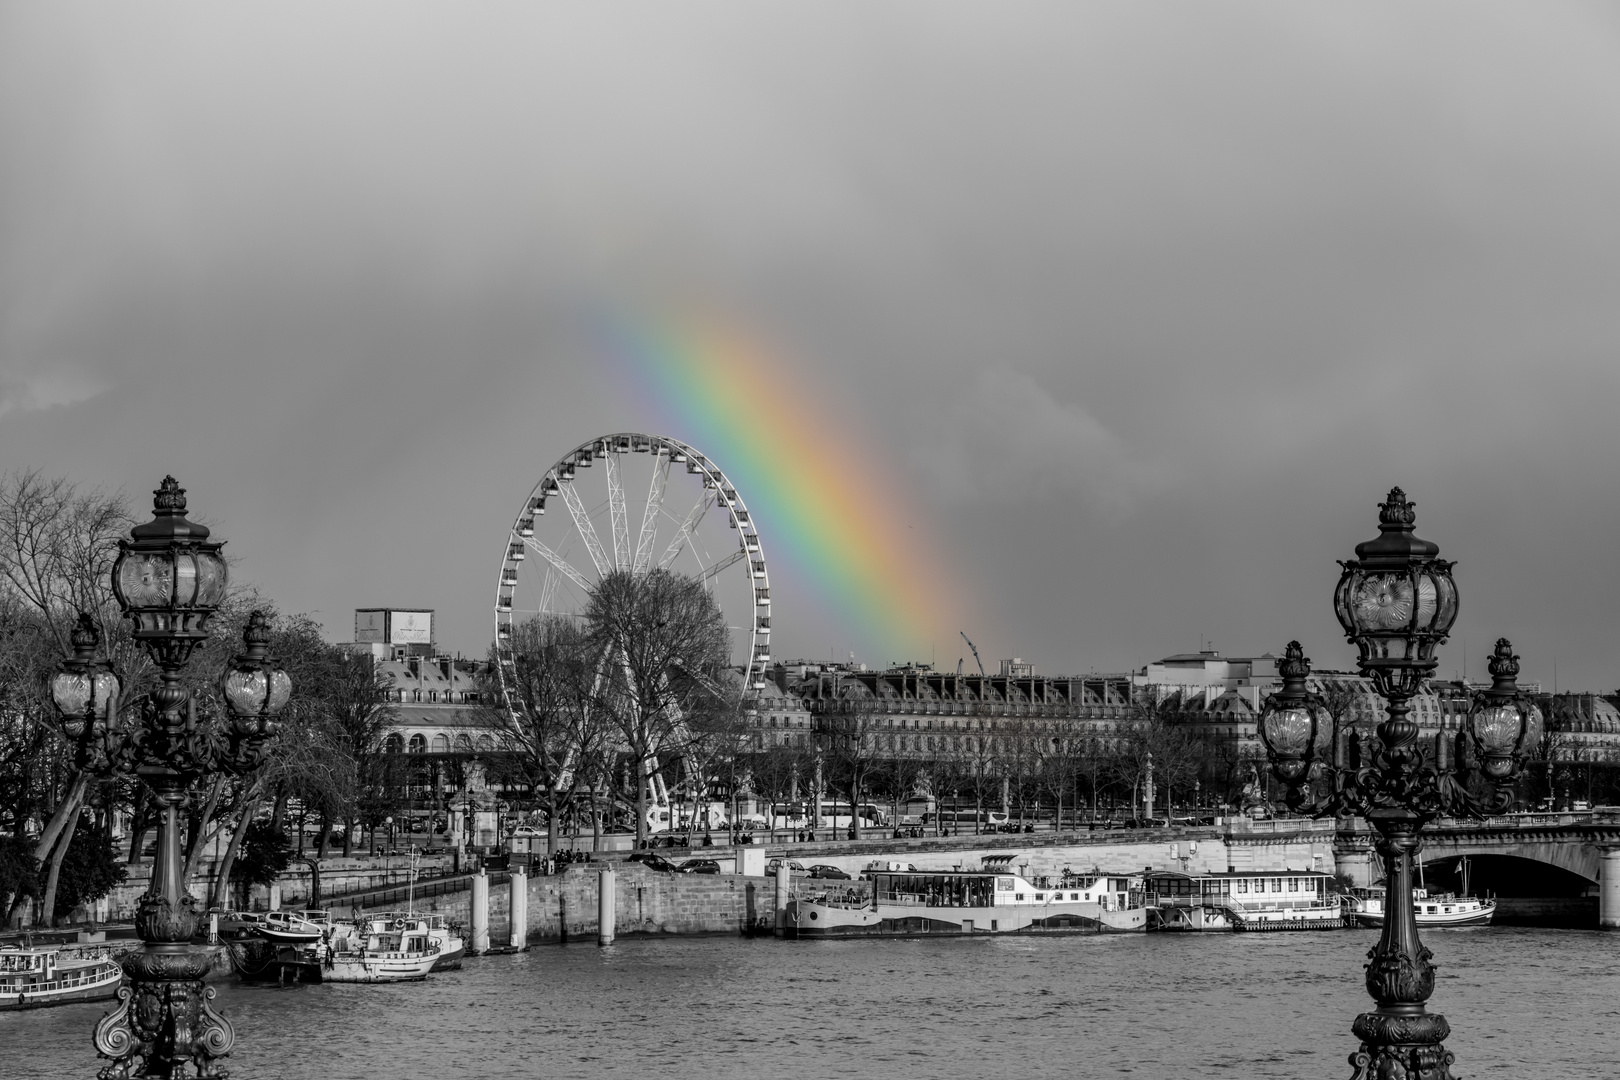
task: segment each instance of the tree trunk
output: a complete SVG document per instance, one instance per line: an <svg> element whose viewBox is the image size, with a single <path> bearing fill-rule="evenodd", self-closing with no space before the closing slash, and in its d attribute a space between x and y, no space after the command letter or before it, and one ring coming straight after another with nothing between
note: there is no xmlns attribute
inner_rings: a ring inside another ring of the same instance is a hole
<svg viewBox="0 0 1620 1080"><path fill-rule="evenodd" d="M320 834L317 846L317 859L325 859L328 853L331 831L331 820L329 814L323 813L320 817L319 822Z"/></svg>
<svg viewBox="0 0 1620 1080"><path fill-rule="evenodd" d="M133 865L140 861L142 845L145 833L149 828L149 819L146 811L147 799L144 787L137 785L131 824L131 834L127 863Z"/></svg>
<svg viewBox="0 0 1620 1080"><path fill-rule="evenodd" d="M77 826L79 815L75 812L70 818L61 833L59 842L53 850L50 861L48 874L43 896L41 918L45 926L55 927L54 909L61 867Z"/></svg>
<svg viewBox="0 0 1620 1080"><path fill-rule="evenodd" d="M637 815L637 847L645 847L647 838L647 823L648 797L651 778L647 771L647 758L644 754L638 759L637 770L639 778L636 795Z"/></svg>
<svg viewBox="0 0 1620 1080"><path fill-rule="evenodd" d="M852 838L857 840L861 839L860 808L860 785L859 774L858 770L852 770L851 797L851 830Z"/></svg>
<svg viewBox="0 0 1620 1080"><path fill-rule="evenodd" d="M248 826L252 821L262 797L260 793L255 793L245 803L239 815L227 848L216 869L216 877L211 894L211 906L224 907L229 896L230 875Z"/></svg>
<svg viewBox="0 0 1620 1080"><path fill-rule="evenodd" d="M270 827L273 832L284 832L290 795L285 785L278 785L277 792L270 821Z"/></svg>
<svg viewBox="0 0 1620 1080"><path fill-rule="evenodd" d="M35 847L34 854L35 861L44 862L55 847L58 838L71 820L75 820L87 789L89 778L87 774L79 773L68 793L58 805Z"/></svg>
<svg viewBox="0 0 1620 1080"><path fill-rule="evenodd" d="M195 875L212 834L207 825L215 815L226 779L223 774L215 778L201 814L193 817L187 840L182 881L188 884Z"/></svg>

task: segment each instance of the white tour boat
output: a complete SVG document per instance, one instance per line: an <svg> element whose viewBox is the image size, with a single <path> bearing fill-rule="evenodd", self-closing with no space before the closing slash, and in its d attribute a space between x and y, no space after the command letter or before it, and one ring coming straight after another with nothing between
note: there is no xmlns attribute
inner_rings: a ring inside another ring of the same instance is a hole
<svg viewBox="0 0 1620 1080"><path fill-rule="evenodd" d="M373 983L423 979L429 974L438 958L438 948L424 924L413 927L377 929L369 919L352 926L337 926L327 944L317 947L322 955L321 981L328 982Z"/></svg>
<svg viewBox="0 0 1620 1080"><path fill-rule="evenodd" d="M1332 875L1314 871L1284 870L1280 871L1234 871L1194 875L1165 871L1150 873L1145 879L1150 929L1164 931L1256 931L1338 929L1345 924L1338 897L1329 891Z"/></svg>
<svg viewBox="0 0 1620 1080"><path fill-rule="evenodd" d="M424 930L436 947L437 958L431 969L436 972L461 968L467 945L458 928L449 924L445 916L439 913L406 911L402 912L384 912L366 916L362 921L371 932Z"/></svg>
<svg viewBox="0 0 1620 1080"><path fill-rule="evenodd" d="M104 999L113 997L123 977L122 967L108 955L76 958L62 957L57 947L0 947L0 1011L30 1008Z"/></svg>
<svg viewBox="0 0 1620 1080"><path fill-rule="evenodd" d="M818 894L788 901L783 936L792 937L965 935L1011 933L1140 931L1146 928L1146 913L1141 903L1140 880L1124 874L1063 875L1055 886L1047 878L1034 882L1011 870L1012 856L985 856L982 870L920 870L897 863L875 862L861 875L869 889L833 886Z"/></svg>
<svg viewBox="0 0 1620 1080"><path fill-rule="evenodd" d="M1457 895L1450 893L1431 895L1425 888L1413 888L1413 904L1417 926L1421 929L1489 925L1495 913L1496 900ZM1382 927L1385 917L1386 889L1382 885L1364 888L1353 888L1345 899L1346 914L1360 927Z"/></svg>

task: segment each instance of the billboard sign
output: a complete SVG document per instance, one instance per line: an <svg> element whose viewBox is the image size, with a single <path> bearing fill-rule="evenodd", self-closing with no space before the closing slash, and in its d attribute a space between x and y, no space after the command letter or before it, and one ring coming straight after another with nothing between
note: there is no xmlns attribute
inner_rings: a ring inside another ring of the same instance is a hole
<svg viewBox="0 0 1620 1080"><path fill-rule="evenodd" d="M432 640L432 611L390 611L389 616L389 644L430 644Z"/></svg>
<svg viewBox="0 0 1620 1080"><path fill-rule="evenodd" d="M386 618L387 612L381 609L373 609L361 610L357 609L355 613L355 634L354 641L360 643L382 643L386 641Z"/></svg>

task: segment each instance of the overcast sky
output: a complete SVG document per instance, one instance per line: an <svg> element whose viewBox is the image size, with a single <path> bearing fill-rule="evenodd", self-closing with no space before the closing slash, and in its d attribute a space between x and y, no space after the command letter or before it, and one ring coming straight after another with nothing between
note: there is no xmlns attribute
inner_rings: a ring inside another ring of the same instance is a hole
<svg viewBox="0 0 1620 1080"><path fill-rule="evenodd" d="M1228 655L1274 651L1297 636L1321 666L1351 663L1329 603L1339 560L1376 533L1377 502L1398 483L1418 502L1418 531L1455 559L1463 609L1440 672L1481 674L1489 641L1510 635L1531 678L1601 692L1620 686L1620 507L1615 419L1620 371L1620 12L1616 4L858 3L23 5L0 6L0 463L127 491L139 509L170 471L237 556L236 575L347 640L356 606L434 607L443 646L481 655L499 561L516 507L557 455L591 436L652 422L618 380L558 335L559 312L578 300L703 300L726 310L799 367L826 415L826 435L880 452L957 587L929 641L859 641L801 593L778 591L775 654L956 661L965 629L988 659L1019 654L1047 673L1121 670L1209 642Z"/></svg>

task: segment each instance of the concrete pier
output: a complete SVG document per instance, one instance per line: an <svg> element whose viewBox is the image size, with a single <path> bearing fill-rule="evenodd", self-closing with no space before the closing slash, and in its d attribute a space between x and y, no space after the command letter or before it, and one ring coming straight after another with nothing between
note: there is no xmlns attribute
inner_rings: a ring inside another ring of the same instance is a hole
<svg viewBox="0 0 1620 1080"><path fill-rule="evenodd" d="M791 875L784 859L778 866L775 876L774 904L775 912L774 926L776 937L785 936L786 910L790 897Z"/></svg>
<svg viewBox="0 0 1620 1080"><path fill-rule="evenodd" d="M1599 927L1605 929L1620 929L1620 846L1601 849L1599 859Z"/></svg>
<svg viewBox="0 0 1620 1080"><path fill-rule="evenodd" d="M474 955L480 955L488 952L490 948L489 931L489 880L486 872L481 867L472 878L471 884L470 911L471 937L469 944L469 952Z"/></svg>
<svg viewBox="0 0 1620 1080"><path fill-rule="evenodd" d="M600 945L608 945L613 942L615 935L615 872L609 869L602 869L598 875L598 922L599 926L598 939Z"/></svg>
<svg viewBox="0 0 1620 1080"><path fill-rule="evenodd" d="M513 868L510 877L510 901L509 906L511 931L510 936L510 946L515 952L527 949L527 910L528 888L527 875L521 866Z"/></svg>

